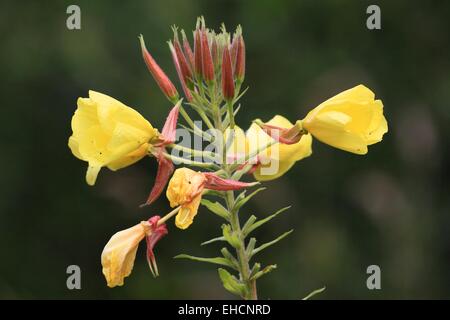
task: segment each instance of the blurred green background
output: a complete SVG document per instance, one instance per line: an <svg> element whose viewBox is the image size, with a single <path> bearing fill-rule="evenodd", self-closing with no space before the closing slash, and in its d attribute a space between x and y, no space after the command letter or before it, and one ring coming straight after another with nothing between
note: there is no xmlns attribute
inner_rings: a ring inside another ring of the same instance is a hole
<svg viewBox="0 0 450 320"><path fill-rule="evenodd" d="M299 299L318 287L327 286L323 299L450 298L450 220L449 175L450 155L448 146L450 111L450 3L441 1L375 1L381 8L382 30L369 31L366 27L366 9L370 2L360 1L164 1L37 1L33 2L3 1L0 6L1 132L0 225L0 298L144 298L157 299L233 298L221 286L215 266L171 258L180 253L208 256L218 255L220 244L199 247L200 243L219 234L221 220L202 208L193 226L184 232L169 224L169 235L158 244L156 250L161 276L153 280L145 260L144 244L139 249L134 270L122 288L108 289L101 272L100 253L112 234L154 214L164 214L170 207L163 197L151 208L137 208L146 198L155 178L156 162L149 158L118 172L102 170L95 187L87 186L84 179L86 164L73 157L67 146L67 139L71 134L70 121L76 106L76 99L92 89L108 94L134 107L156 126L161 127L170 106L148 73L141 58L137 36L143 33L149 49L172 79L177 79L166 42L172 36L170 25L175 24L190 31L194 26L196 17L203 14L209 26L218 29L222 21L231 29L242 23L247 47L247 69L246 84L250 86L237 122L244 128L256 117L266 120L279 113L293 120L303 117L307 111L332 95L360 83L372 88L384 102L389 131L382 143L372 146L367 156L356 156L315 142L313 156L299 163L281 179L265 184L269 189L258 195L241 215L265 216L286 205L293 208L256 233L261 244L292 228L294 233L271 249L260 254L257 260L265 264L277 263L279 268L259 281L259 296L264 299ZM82 272L82 290L66 289L66 267L72 264L80 265ZM71 31L66 28L66 8L70 3L81 6L81 30ZM368 290L366 268L372 264L380 265L382 290Z"/></svg>

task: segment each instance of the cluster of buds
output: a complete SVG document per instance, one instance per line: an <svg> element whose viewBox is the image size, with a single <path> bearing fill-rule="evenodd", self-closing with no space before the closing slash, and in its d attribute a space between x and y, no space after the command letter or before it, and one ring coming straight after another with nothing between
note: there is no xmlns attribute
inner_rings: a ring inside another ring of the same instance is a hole
<svg viewBox="0 0 450 320"><path fill-rule="evenodd" d="M229 102L236 98L245 76L245 45L242 33L242 29L239 25L233 35L227 32L223 24L221 28L221 32L217 34L214 30L206 28L204 18L202 17L197 20L196 28L193 33L194 44L193 49L184 30L179 33L177 28L173 27L174 36L169 45L173 60L186 100L190 102L203 95L205 88L209 89L208 96L218 103L223 100ZM146 48L141 36L141 47L145 63L161 89L168 99L174 102L180 98L174 86L167 76L157 64Z"/></svg>

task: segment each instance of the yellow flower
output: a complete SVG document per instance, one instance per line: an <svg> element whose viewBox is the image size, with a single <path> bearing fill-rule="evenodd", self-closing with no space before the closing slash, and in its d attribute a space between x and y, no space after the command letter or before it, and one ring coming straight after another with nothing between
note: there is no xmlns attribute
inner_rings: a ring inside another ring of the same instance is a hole
<svg viewBox="0 0 450 320"><path fill-rule="evenodd" d="M237 158L242 157L246 155L248 151L248 149L245 132L238 126L236 125L233 130L228 127L224 133L224 137L225 143L229 145L227 149L227 157L229 160L233 160L233 158ZM233 139L230 144L228 139ZM233 133L233 138L230 137L231 133Z"/></svg>
<svg viewBox="0 0 450 320"><path fill-rule="evenodd" d="M290 145L279 143L274 144L258 155L259 161L261 163L253 173L255 178L260 181L266 181L276 179L284 174L298 161L311 155L313 150L311 148L312 140L310 133L302 136L299 142ZM257 124L253 123L247 131L246 135L249 153L254 152L271 142L273 139L264 132ZM294 125L290 121L279 115L275 115L267 124L276 126L282 128L290 128Z"/></svg>
<svg viewBox="0 0 450 320"><path fill-rule="evenodd" d="M181 206L175 220L176 226L181 229L185 229L191 225L195 216L196 216L200 203L202 194L204 187L206 178L202 173L194 171L188 168L179 168L174 173L168 185L166 196L170 202L170 207Z"/></svg>
<svg viewBox="0 0 450 320"><path fill-rule="evenodd" d="M150 224L146 221L143 222L125 230L118 232L111 237L104 249L101 256L101 261L103 268L103 273L109 287L122 286L125 277L129 276L133 268L135 258L139 243L151 229Z"/></svg>
<svg viewBox="0 0 450 320"><path fill-rule="evenodd" d="M94 185L100 169L105 166L114 171L135 163L147 154L148 144L158 133L156 129L135 110L108 96L94 91L89 91L89 98L78 98L77 104L78 108L72 118L72 126L73 134L69 139L68 144L73 154L78 158L88 162L88 167L86 175L86 180L89 185Z"/></svg>
<svg viewBox="0 0 450 320"><path fill-rule="evenodd" d="M383 114L383 105L381 100L374 100L375 96L371 90L362 85L358 85L335 96L322 103L317 107L308 113L302 121L303 128L309 132L316 138L324 143L343 150L357 154L366 154L368 151L367 146L381 141L383 136L388 130L387 122Z"/></svg>

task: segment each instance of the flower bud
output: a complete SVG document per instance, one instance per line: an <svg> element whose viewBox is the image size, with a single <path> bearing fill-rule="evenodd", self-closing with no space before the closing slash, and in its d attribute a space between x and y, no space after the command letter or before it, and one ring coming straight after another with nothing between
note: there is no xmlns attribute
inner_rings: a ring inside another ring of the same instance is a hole
<svg viewBox="0 0 450 320"><path fill-rule="evenodd" d="M226 46L224 49L223 53L222 66L222 90L223 96L225 100L230 101L234 98L235 90L234 85L232 65L230 54L228 47Z"/></svg>
<svg viewBox="0 0 450 320"><path fill-rule="evenodd" d="M234 72L235 77L238 83L242 83L244 79L245 75L245 44L242 35L239 35L239 37L237 41L237 51L235 67Z"/></svg>
<svg viewBox="0 0 450 320"><path fill-rule="evenodd" d="M191 70L194 69L194 63L195 65L194 58L194 54L192 50L188 40L184 31L185 30L181 30L182 37L183 43L183 47L185 56L190 64Z"/></svg>
<svg viewBox="0 0 450 320"><path fill-rule="evenodd" d="M211 50L211 54L214 66L214 68L217 68L219 65L220 60L219 59L219 54L217 42L215 35L212 39Z"/></svg>
<svg viewBox="0 0 450 320"><path fill-rule="evenodd" d="M237 57L238 45L237 36L235 35L231 43L230 50L231 63L233 68L233 72L235 69L235 68Z"/></svg>
<svg viewBox="0 0 450 320"><path fill-rule="evenodd" d="M209 84L210 84L214 81L215 75L214 71L214 67L208 41L207 30L202 28L201 33L201 39L202 61L202 71L203 79Z"/></svg>
<svg viewBox="0 0 450 320"><path fill-rule="evenodd" d="M157 83L160 88L169 100L174 101L178 101L178 93L175 87L164 72L159 66L150 54L146 48L143 36L142 35L138 38L140 39L142 53L143 57L148 69Z"/></svg>
<svg viewBox="0 0 450 320"><path fill-rule="evenodd" d="M173 43L169 42L169 47L172 55L173 61L184 93L185 93L186 98L189 102L193 100L192 94L191 93L187 86L186 80L187 81L192 85L193 85L191 78L186 79L187 77L183 73L178 56L176 50L172 44ZM192 77L192 72L191 75Z"/></svg>
<svg viewBox="0 0 450 320"><path fill-rule="evenodd" d="M202 54L201 41L200 30L198 29L194 31L194 70L196 77L201 78L202 74Z"/></svg>
<svg viewBox="0 0 450 320"><path fill-rule="evenodd" d="M179 41L177 32L174 29L174 38L173 45L180 69L182 75L185 83L188 87L192 88L193 83L192 82L193 77L192 72L192 70L187 60L185 55L182 50L181 45Z"/></svg>

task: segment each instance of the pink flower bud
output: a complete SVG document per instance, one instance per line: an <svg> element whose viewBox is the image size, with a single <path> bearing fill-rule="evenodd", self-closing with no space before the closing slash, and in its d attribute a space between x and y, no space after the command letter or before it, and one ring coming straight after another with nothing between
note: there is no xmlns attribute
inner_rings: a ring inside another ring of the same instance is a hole
<svg viewBox="0 0 450 320"><path fill-rule="evenodd" d="M201 38L202 60L202 71L203 79L209 84L210 84L214 81L215 75L214 71L214 67L208 41L207 33L206 29L202 29L201 32Z"/></svg>
<svg viewBox="0 0 450 320"><path fill-rule="evenodd" d="M234 73L237 58L238 46L237 36L235 35L231 43L230 50L231 64L232 62L233 71Z"/></svg>
<svg viewBox="0 0 450 320"><path fill-rule="evenodd" d="M183 46L185 57L186 57L191 68L192 71L194 68L195 63L194 54L192 50L188 40L184 31L185 30L181 30L182 38L183 42Z"/></svg>
<svg viewBox="0 0 450 320"><path fill-rule="evenodd" d="M239 35L238 41L237 44L237 49L236 62L234 72L237 81L241 83L243 82L245 75L245 44L242 35Z"/></svg>
<svg viewBox="0 0 450 320"><path fill-rule="evenodd" d="M191 89L193 87L189 84L192 84L193 75L192 74L192 70L182 50L180 42L179 42L177 34L175 34L173 45L178 61L184 81Z"/></svg>
<svg viewBox="0 0 450 320"><path fill-rule="evenodd" d="M169 100L174 101L178 100L178 93L175 87L164 72L159 66L150 54L146 48L143 36L141 34L140 38L141 48L143 57L148 69L157 83L160 88Z"/></svg>
<svg viewBox="0 0 450 320"><path fill-rule="evenodd" d="M212 39L211 52L211 54L214 66L215 69L219 64L219 53L218 48L217 41L214 36Z"/></svg>
<svg viewBox="0 0 450 320"><path fill-rule="evenodd" d="M233 190L237 190L253 186L259 183L256 182L248 183L234 180L230 179L226 179L222 178L216 174L211 172L204 172L203 174L206 179L204 184L204 188L212 190L225 191Z"/></svg>
<svg viewBox="0 0 450 320"><path fill-rule="evenodd" d="M202 52L201 39L200 30L198 29L194 31L194 69L196 76L200 78L202 75Z"/></svg>
<svg viewBox="0 0 450 320"><path fill-rule="evenodd" d="M175 67L180 81L182 86L183 91L185 94L186 98L189 102L193 100L192 94L188 88L186 83L186 79L182 71L176 50L170 42L169 41L169 45ZM192 84L192 82L189 78L188 82Z"/></svg>
<svg viewBox="0 0 450 320"><path fill-rule="evenodd" d="M228 47L229 46L225 46L223 53L222 66L222 90L223 96L225 100L230 101L234 98L235 90L234 85L232 65L230 54Z"/></svg>

